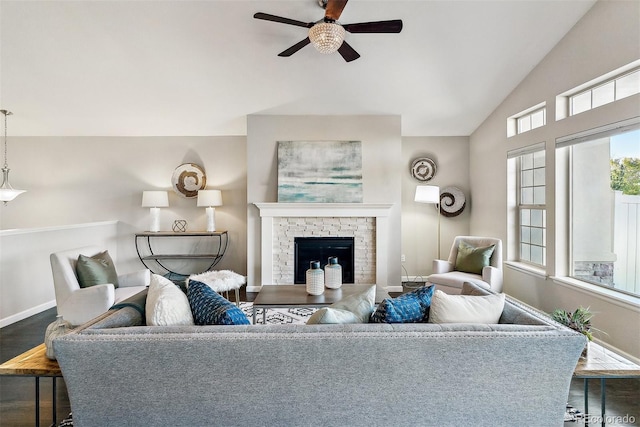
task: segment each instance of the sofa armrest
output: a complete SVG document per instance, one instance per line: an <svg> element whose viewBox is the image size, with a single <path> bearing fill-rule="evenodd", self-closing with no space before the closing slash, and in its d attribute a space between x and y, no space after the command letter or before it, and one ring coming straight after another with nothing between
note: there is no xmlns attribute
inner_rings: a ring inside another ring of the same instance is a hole
<svg viewBox="0 0 640 427"><path fill-rule="evenodd" d="M119 286L121 287L144 286L149 286L150 282L151 274L149 269L145 269L125 274L118 276Z"/></svg>
<svg viewBox="0 0 640 427"><path fill-rule="evenodd" d="M106 312L115 303L115 288L113 284L101 284L86 288L82 288L75 291L61 304L58 304L58 314L62 315L64 319L68 321L73 325L80 325L102 313Z"/></svg>
<svg viewBox="0 0 640 427"><path fill-rule="evenodd" d="M433 274L437 274L446 273L453 271L454 267L453 264L445 260L441 260L435 259L432 266Z"/></svg>
<svg viewBox="0 0 640 427"><path fill-rule="evenodd" d="M497 292L502 292L503 284L503 274L502 270L492 266L485 266L482 271L482 277L483 281L487 282L491 286L491 290Z"/></svg>

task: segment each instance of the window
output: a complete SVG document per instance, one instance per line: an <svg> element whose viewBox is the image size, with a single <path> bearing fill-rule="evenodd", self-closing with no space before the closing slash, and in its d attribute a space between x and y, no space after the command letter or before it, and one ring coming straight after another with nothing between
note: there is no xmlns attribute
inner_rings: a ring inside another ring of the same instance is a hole
<svg viewBox="0 0 640 427"><path fill-rule="evenodd" d="M640 93L640 69L630 73L609 81L605 83L574 95L570 97L570 115L575 115L589 110L627 97L635 94Z"/></svg>
<svg viewBox="0 0 640 427"><path fill-rule="evenodd" d="M507 133L508 137L524 133L543 126L546 124L546 112L545 103L542 103L521 112L507 119Z"/></svg>
<svg viewBox="0 0 640 427"><path fill-rule="evenodd" d="M561 94L556 97L556 120L561 120L614 102L640 93L640 60L637 60L581 85Z"/></svg>
<svg viewBox="0 0 640 427"><path fill-rule="evenodd" d="M570 244L569 275L575 279L635 295L640 295L640 122L629 125L601 129L573 139L569 137L557 144L569 153L566 157L568 163L567 172L570 184L569 193L569 240Z"/></svg>
<svg viewBox="0 0 640 427"><path fill-rule="evenodd" d="M544 142L534 146L519 150L515 150L509 153L509 167L511 178L510 191L512 195L510 204L513 208L509 227L513 235L509 240L518 250L509 250L510 258L544 268L546 264L546 218L545 193L546 189L545 180L545 159Z"/></svg>

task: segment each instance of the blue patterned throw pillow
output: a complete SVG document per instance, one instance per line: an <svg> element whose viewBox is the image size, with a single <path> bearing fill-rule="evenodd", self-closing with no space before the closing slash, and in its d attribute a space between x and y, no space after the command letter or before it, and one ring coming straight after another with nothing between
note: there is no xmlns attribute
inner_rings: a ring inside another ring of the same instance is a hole
<svg viewBox="0 0 640 427"><path fill-rule="evenodd" d="M430 285L421 287L413 291L406 293L395 298L387 298L383 300L371 316L371 323L414 323L427 322L432 298L434 291L434 285Z"/></svg>
<svg viewBox="0 0 640 427"><path fill-rule="evenodd" d="M249 325L250 323L248 319L241 309L217 293L207 285L198 281L190 281L188 286L187 295L193 316L195 325Z"/></svg>

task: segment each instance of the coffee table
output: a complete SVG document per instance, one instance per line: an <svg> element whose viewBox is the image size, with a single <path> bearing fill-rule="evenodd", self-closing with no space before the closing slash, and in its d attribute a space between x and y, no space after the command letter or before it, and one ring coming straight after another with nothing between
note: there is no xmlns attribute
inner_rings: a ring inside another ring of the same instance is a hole
<svg viewBox="0 0 640 427"><path fill-rule="evenodd" d="M252 315L254 325L256 322L256 309L263 308L263 325L266 320L266 311L271 308L317 307L327 306L339 301L347 296L362 292L374 285L360 284L343 284L339 289L325 289L323 294L316 296L307 294L305 285L300 284L298 285L263 285L253 303ZM390 297L386 290L377 286L376 291L375 303L377 304Z"/></svg>

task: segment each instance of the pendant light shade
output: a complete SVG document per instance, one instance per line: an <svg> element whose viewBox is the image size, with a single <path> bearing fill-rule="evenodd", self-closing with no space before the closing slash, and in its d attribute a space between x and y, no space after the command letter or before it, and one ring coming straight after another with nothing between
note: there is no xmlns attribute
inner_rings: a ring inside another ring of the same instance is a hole
<svg viewBox="0 0 640 427"><path fill-rule="evenodd" d="M314 47L320 52L325 54L332 53L338 50L344 41L345 29L340 25L334 22L319 22L309 29L309 38Z"/></svg>
<svg viewBox="0 0 640 427"><path fill-rule="evenodd" d="M19 195L25 192L27 190L19 190L15 189L10 185L9 180L9 170L7 156L7 116L12 115L11 111L5 110L0 110L0 111L4 116L4 164L2 168L3 181L0 187L0 201L4 202L5 206L9 201L11 201Z"/></svg>

